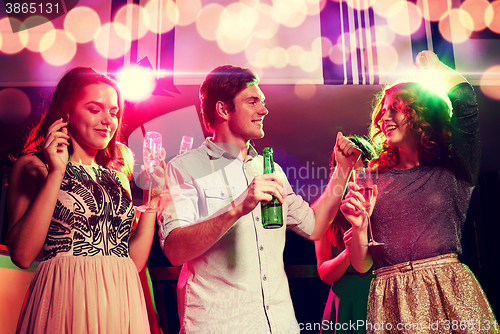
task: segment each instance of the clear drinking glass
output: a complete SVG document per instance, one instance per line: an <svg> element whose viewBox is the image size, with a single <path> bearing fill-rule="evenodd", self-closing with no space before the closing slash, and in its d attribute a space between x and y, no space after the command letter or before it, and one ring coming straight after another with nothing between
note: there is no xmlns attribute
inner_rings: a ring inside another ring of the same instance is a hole
<svg viewBox="0 0 500 334"><path fill-rule="evenodd" d="M354 182L361 188L357 191L364 197L365 201L363 204L363 212L367 220L368 218L368 224L369 242L366 246L384 245L384 243L381 243L374 240L371 223L370 216L367 210L370 206L373 196L373 180L376 175L377 171L373 171L368 168L358 168L353 171Z"/></svg>
<svg viewBox="0 0 500 334"><path fill-rule="evenodd" d="M142 205L136 208L143 213L147 210L157 210L158 208L151 205L151 198L152 178L151 176L154 171L154 168L160 164L162 152L162 135L157 132L147 132L144 137L143 152L143 157L145 169L148 174L149 178L149 186L148 201L146 205Z"/></svg>
<svg viewBox="0 0 500 334"><path fill-rule="evenodd" d="M193 143L193 137L189 136L183 136L180 147L179 154L181 154L191 150Z"/></svg>

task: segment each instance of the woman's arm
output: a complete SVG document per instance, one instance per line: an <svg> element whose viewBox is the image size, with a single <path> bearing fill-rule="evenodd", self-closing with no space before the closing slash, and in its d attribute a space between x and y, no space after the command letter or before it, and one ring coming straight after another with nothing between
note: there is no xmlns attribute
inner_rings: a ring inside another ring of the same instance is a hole
<svg viewBox="0 0 500 334"><path fill-rule="evenodd" d="M66 127L67 123L59 119L50 126L45 137L43 148L48 167L37 157L32 155L19 158L14 165L9 180L7 195L7 205L9 225L6 238L6 243L10 253L12 261L21 268L28 268L40 252L46 238L68 160L68 137Z"/></svg>
<svg viewBox="0 0 500 334"><path fill-rule="evenodd" d="M136 215L138 215L137 224L131 232L129 243L129 251L131 259L134 261L139 272L145 267L149 256L154 236L157 210L147 210L144 212L140 212L136 211ZM151 191L151 201L149 204L156 209L158 206L161 190L164 186L164 172L163 170L164 164L162 164L163 167L158 166L153 173L152 178L146 182L153 182L153 189L159 189ZM125 175L121 173L116 173L123 187L131 194L130 186L128 180ZM143 205L148 204L149 189L149 185L141 181L141 186L143 189ZM141 176L145 177L145 174L141 172Z"/></svg>
<svg viewBox="0 0 500 334"><path fill-rule="evenodd" d="M344 274L350 264L349 255L347 248L343 250L340 254L334 257L332 247L327 234L325 232L320 240L315 241L315 249L317 261L317 269L321 280L327 284L331 284L340 279Z"/></svg>
<svg viewBox="0 0 500 334"><path fill-rule="evenodd" d="M36 258L42 248L48 232L64 173L58 172L48 173L46 167L40 159L35 156L22 156L14 165L9 180L7 192L7 205L9 226L6 238L6 243L13 263L24 269L29 267Z"/></svg>
<svg viewBox="0 0 500 334"><path fill-rule="evenodd" d="M467 182L469 186L475 186L479 174L481 151L479 128L479 113L475 94L473 89L461 74L442 63L434 53L429 50L418 53L415 64L417 68L428 67L430 71L435 73L444 79L449 98L452 104L451 132L453 165L457 177Z"/></svg>
<svg viewBox="0 0 500 334"><path fill-rule="evenodd" d="M330 225L339 209L346 184L354 165L359 159L361 152L349 139L343 136L341 132L338 132L334 151L335 159L337 163L335 170L322 194L311 206L315 214L315 223L313 231L308 240L319 240Z"/></svg>
<svg viewBox="0 0 500 334"><path fill-rule="evenodd" d="M361 203L365 201L363 196L355 190L359 188L356 184L349 182L349 192L346 197L341 206L341 211L345 217L352 225L352 229L345 234L343 239L351 238L350 243L346 243L346 248L348 249L350 261L354 269L360 273L365 273L372 267L373 263L367 246L368 242L367 232L368 224L368 220L365 213L365 209ZM365 208L371 216L378 192L376 184L373 189L374 195L369 208Z"/></svg>

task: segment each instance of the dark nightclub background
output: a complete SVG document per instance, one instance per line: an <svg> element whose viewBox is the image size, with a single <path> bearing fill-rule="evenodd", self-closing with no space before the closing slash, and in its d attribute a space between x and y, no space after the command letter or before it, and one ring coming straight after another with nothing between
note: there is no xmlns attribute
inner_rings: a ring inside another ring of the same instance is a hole
<svg viewBox="0 0 500 334"><path fill-rule="evenodd" d="M258 151L268 146L275 148L275 161L282 166L294 190L312 204L328 181L330 157L337 133L366 135L373 99L385 84L415 75L412 69L413 57L421 50L432 49L449 65L464 74L476 90L480 112L482 162L480 178L473 194L463 233L463 253L460 257L478 277L497 315L500 311L500 293L495 283L500 272L500 258L497 246L500 235L500 153L500 27L500 1L465 1L339 0L211 1L190 0L166 1L87 0L60 2L64 10L59 17L47 22L30 15L18 19L7 16L7 7L0 1L0 176L2 183L0 214L0 244L4 243L6 230L5 187L12 162L9 156L19 154L28 129L38 121L53 87L65 72L75 66L90 66L124 80L121 73L136 66L155 74L152 88L142 97L133 96L127 103L124 118L123 140L136 152L136 173L142 163L142 139L145 131L161 131L168 160L177 154L182 135L194 137L194 147L200 146L207 134L200 123L198 92L199 86L205 75L217 65L231 64L252 68L259 74L269 113L264 122L265 138L253 142ZM288 231L284 259L298 323L320 323L329 288L317 276L314 244ZM179 327L175 299L175 286L178 269L171 266L155 240L148 264L150 271L163 333L176 333ZM458 10L469 13L468 25L460 26ZM140 202L141 190L135 186L134 199ZM477 10L484 17L493 16L481 25ZM130 89L135 94L146 83ZM167 8L175 8L178 16L171 15ZM0 294L8 288L0 285Z"/></svg>

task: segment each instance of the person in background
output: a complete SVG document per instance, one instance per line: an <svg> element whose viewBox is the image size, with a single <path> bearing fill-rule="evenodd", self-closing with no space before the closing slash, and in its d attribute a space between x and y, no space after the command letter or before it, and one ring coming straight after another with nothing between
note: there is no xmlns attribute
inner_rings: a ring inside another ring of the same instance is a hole
<svg viewBox="0 0 500 334"><path fill-rule="evenodd" d="M159 324L157 311L155 306L154 295L151 279L147 264L139 273L140 278L146 304L150 328L152 334L161 334L163 333ZM127 176L129 183L132 187L134 180L133 172L135 161L135 156L132 150L124 143L117 141L116 145L118 149L114 159L110 161L109 167L113 169L121 172ZM140 215L136 219L138 220L141 213L136 210L136 215ZM136 224L133 229L137 226Z"/></svg>
<svg viewBox="0 0 500 334"><path fill-rule="evenodd" d="M456 256L461 253L461 232L468 208L471 194L478 177L480 163L479 114L474 90L462 75L443 64L432 51L424 51L417 54L416 67L444 77L445 83L452 106L452 116L447 103L438 95L417 82L402 82L385 89L372 113L371 136L373 141L381 146L379 158L373 160L369 165L379 173L375 181L373 201L366 206L357 184L349 183L349 192L340 209L353 226L351 242L347 246L351 263L358 272L365 272L373 267L376 277L372 282L369 295L367 326L367 333L412 332L424 333L445 332L461 333L498 332L498 324L486 296L473 274ZM365 213L371 214L372 237L383 245L364 247L368 243L367 230L368 220ZM414 324L408 328L404 324Z"/></svg>
<svg viewBox="0 0 500 334"><path fill-rule="evenodd" d="M351 225L345 218L339 210L332 223L327 229L320 240L315 241L315 248L318 273L323 282L332 286L331 287L323 315L321 333L365 333L364 329L353 327L352 323L358 324L358 320L366 321L368 295L373 273L360 274L350 265L349 254L345 244L350 242ZM361 158L354 164L354 169L365 167L375 155L372 145L363 137L349 135L348 139L361 149ZM336 162L333 158L331 165L333 172Z"/></svg>
<svg viewBox="0 0 500 334"><path fill-rule="evenodd" d="M25 144L24 153L14 164L9 180L7 199L9 223L6 241L13 263L22 268L28 268L42 249L43 259L37 268L20 314L17 333L149 333L146 305L138 273L146 264L154 234L155 211L141 214L136 230L131 231L136 218L127 176L108 167L109 162L114 159L124 108L123 98L115 82L109 77L86 67L76 67L64 75L53 92L50 103L41 120L31 132ZM163 170L158 166L152 178L156 186L164 183ZM158 196L154 196L154 201L158 203Z"/></svg>
<svg viewBox="0 0 500 334"><path fill-rule="evenodd" d="M286 227L311 240L319 239L337 212L349 173L359 157L360 151L342 134L338 133L334 151L338 165L325 191L312 207L293 191L279 165L275 164L276 173L263 174L263 157L258 154L249 141L263 137L263 121L268 112L264 103L265 97L258 85L258 76L248 69L227 65L216 68L207 76L200 89L203 120L208 131L214 134L199 147L175 157L167 164L167 182L172 201L159 214L161 244L165 254L174 266L183 265L178 282L178 305L180 317L181 333L203 332L210 333L280 333L297 332L299 327L295 317L283 261ZM274 195L282 205L284 228L264 229L261 220L261 204L271 200Z"/></svg>

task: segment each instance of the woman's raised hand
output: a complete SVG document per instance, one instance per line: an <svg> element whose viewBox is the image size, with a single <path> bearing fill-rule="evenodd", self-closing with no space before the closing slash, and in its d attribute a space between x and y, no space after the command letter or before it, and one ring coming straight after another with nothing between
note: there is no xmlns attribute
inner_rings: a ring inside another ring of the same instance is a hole
<svg viewBox="0 0 500 334"><path fill-rule="evenodd" d="M415 63L414 64L417 69L430 69L428 70L439 72L443 77L447 86L446 89L447 91L456 85L467 81L463 76L442 62L434 52L427 50L418 53L415 59Z"/></svg>
<svg viewBox="0 0 500 334"><path fill-rule="evenodd" d="M43 145L43 151L49 167L49 171L64 171L69 159L68 149L69 141L68 131L66 127L68 123L61 118L57 120L48 128Z"/></svg>
<svg viewBox="0 0 500 334"><path fill-rule="evenodd" d="M356 228L367 228L367 221L365 215L365 213L371 216L378 194L378 190L376 185L373 186L373 196L371 201L367 204L362 194L358 192L359 186L353 182L349 182L348 185L349 191L342 203L340 208L346 219Z"/></svg>

